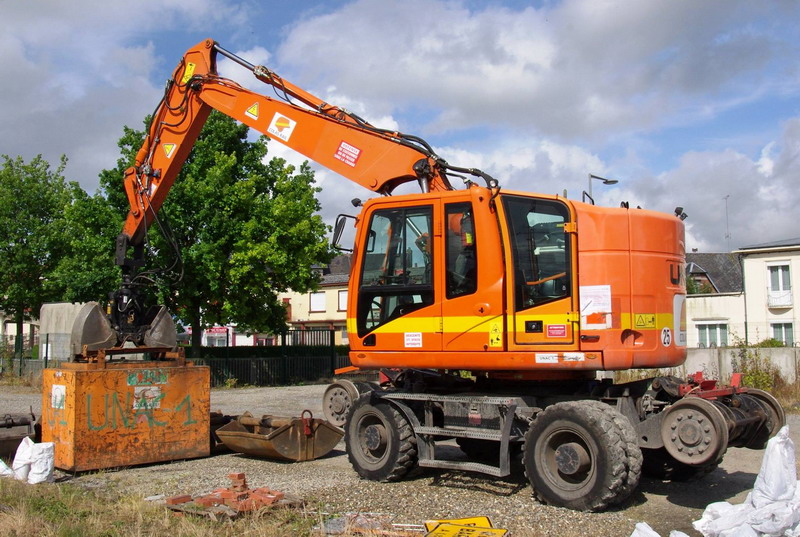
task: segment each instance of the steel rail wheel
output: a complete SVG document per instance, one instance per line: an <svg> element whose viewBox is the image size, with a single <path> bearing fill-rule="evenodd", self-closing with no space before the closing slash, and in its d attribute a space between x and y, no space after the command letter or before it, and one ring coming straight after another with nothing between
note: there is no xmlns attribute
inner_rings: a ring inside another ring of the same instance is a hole
<svg viewBox="0 0 800 537"><path fill-rule="evenodd" d="M416 439L410 425L404 416L387 402L382 401L372 402L372 397L369 393L361 396L353 405L347 418L345 426L345 442L349 461L360 477L376 481L396 481L402 479L417 463Z"/></svg>
<svg viewBox="0 0 800 537"><path fill-rule="evenodd" d="M596 401L576 401L553 404L538 415L525 436L523 462L527 476L537 497L545 503L580 510L599 510L623 500L626 494L630 494L628 483L628 457L626 436L613 418L617 412L611 407L597 405Z"/></svg>
<svg viewBox="0 0 800 537"><path fill-rule="evenodd" d="M757 434L745 447L759 450L765 448L768 440L778 432L786 423L785 411L776 398L767 392L758 389L748 388L746 395L750 396L758 401L764 409L767 416L767 420Z"/></svg>
<svg viewBox="0 0 800 537"><path fill-rule="evenodd" d="M728 424L721 410L711 401L698 397L685 397L668 408L661 426L661 436L666 450L672 458L681 463L692 466L704 466L719 460L727 449L729 438Z"/></svg>
<svg viewBox="0 0 800 537"><path fill-rule="evenodd" d="M325 417L329 422L339 427L343 427L346 421L347 415L354 401L358 400L359 392L353 382L345 379L340 379L328 386L323 395L323 409Z"/></svg>

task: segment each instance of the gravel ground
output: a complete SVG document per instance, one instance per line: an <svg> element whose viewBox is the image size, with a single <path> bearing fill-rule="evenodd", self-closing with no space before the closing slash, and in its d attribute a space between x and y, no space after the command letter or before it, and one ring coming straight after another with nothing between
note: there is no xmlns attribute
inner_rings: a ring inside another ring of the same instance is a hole
<svg viewBox="0 0 800 537"><path fill-rule="evenodd" d="M675 528L693 536L700 535L691 528L691 522L699 518L707 504L716 501L742 502L752 487L764 453L735 448L729 450L721 467L700 481L691 483L672 483L643 478L638 491L623 505L605 513L583 513L540 505L533 499L519 463L508 478L499 479L482 475L427 469L414 477L398 483L378 483L360 480L350 466L342 443L324 459L295 464L261 460L230 453L199 459L78 475L59 475L79 485L146 497L156 495L201 494L227 484L227 473L244 471L251 486L265 486L302 497L311 506L330 513L371 512L392 514L396 523L420 524L427 519L488 515L497 527L507 528L516 536L561 535L629 536L636 522L646 521L664 537ZM298 416L305 408L322 418L321 400L325 385L273 388L251 388L211 391L211 408L227 414L240 414L247 410L257 417L263 414ZM2 386L0 390L0 413L26 412L30 406L39 415L41 396L32 389ZM800 416L790 415L789 421L794 441L800 443ZM445 446L454 455L460 454L457 448Z"/></svg>

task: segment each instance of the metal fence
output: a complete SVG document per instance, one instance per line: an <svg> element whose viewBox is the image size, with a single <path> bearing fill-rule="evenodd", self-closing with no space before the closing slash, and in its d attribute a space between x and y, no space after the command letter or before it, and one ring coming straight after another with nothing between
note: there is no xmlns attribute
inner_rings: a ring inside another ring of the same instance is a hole
<svg viewBox="0 0 800 537"><path fill-rule="evenodd" d="M336 369L351 366L346 347L334 345L335 332L331 330L289 330L275 338L276 345L263 346L201 347L196 356L190 347L185 348L186 357L197 365L204 365L210 368L212 387L237 385L270 386L294 384L304 382L316 382L333 377ZM36 378L44 368L59 367L60 361L43 359L7 359L0 362L0 371L6 371L21 377ZM365 380L374 380L375 374L365 373L356 377Z"/></svg>

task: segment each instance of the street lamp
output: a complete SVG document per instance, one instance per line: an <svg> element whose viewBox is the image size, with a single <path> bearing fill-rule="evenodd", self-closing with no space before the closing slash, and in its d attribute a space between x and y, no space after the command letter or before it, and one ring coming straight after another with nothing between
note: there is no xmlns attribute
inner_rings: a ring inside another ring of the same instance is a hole
<svg viewBox="0 0 800 537"><path fill-rule="evenodd" d="M601 181L605 185L610 185L617 184L619 180L604 178L593 174L589 174L588 187L588 193L589 197L594 204L594 199L592 195L592 180L595 179Z"/></svg>

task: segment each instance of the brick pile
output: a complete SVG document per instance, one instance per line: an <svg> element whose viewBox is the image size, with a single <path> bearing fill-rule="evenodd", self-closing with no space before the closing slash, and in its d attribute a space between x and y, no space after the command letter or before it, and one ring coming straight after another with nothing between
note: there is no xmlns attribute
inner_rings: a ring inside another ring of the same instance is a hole
<svg viewBox="0 0 800 537"><path fill-rule="evenodd" d="M227 476L231 482L231 487L216 489L209 494L194 498L188 495L173 496L166 499L167 506L176 506L192 502L196 506L203 508L210 508L224 505L238 512L254 511L265 507L269 507L283 500L285 496L283 492L277 491L264 487L252 489L248 486L245 473L232 473Z"/></svg>

